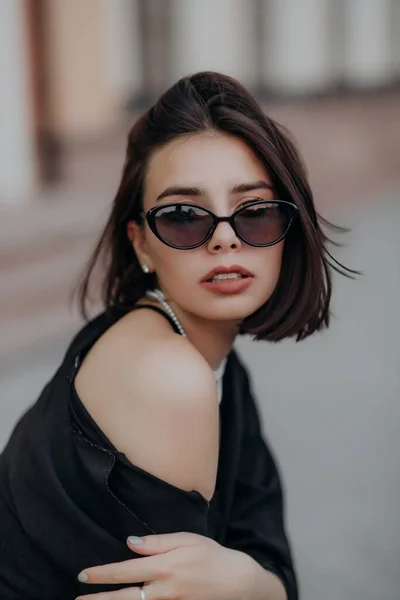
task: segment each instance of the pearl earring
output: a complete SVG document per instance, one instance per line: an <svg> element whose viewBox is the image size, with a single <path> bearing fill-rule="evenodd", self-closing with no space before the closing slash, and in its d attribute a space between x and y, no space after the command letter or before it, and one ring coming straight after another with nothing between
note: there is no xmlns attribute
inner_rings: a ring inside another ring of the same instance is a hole
<svg viewBox="0 0 400 600"><path fill-rule="evenodd" d="M148 274L150 271L149 267L147 265L143 265L142 268L143 272L146 274Z"/></svg>

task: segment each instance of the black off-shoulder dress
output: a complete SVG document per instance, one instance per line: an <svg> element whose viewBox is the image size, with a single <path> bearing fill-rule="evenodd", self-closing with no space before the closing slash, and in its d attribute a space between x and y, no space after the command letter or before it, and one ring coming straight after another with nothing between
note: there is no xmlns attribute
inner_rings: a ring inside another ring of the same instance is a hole
<svg viewBox="0 0 400 600"><path fill-rule="evenodd" d="M98 339L118 319L103 313L82 328L69 347L60 366L35 403L19 420L0 458L0 600L72 600L78 595L130 586L87 585L77 582L77 574L86 567L130 559L139 556L127 548L126 539L130 534L138 536L181 531L187 531L210 537L225 546L245 552L281 579L285 586L289 600L298 600L297 584L290 547L285 531L282 491L277 466L261 434L257 408L251 393L248 376L235 351L230 352L225 371L220 409L220 450L215 494L209 503L198 491L184 491L133 464L111 444L80 401L74 386L74 378L84 356ZM173 328L179 333L171 319L157 307L149 306L169 319Z"/></svg>

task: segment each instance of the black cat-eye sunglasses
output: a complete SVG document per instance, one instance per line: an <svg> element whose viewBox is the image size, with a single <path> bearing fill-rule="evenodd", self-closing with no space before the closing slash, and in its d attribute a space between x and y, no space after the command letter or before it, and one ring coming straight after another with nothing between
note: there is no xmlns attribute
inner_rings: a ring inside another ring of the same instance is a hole
<svg viewBox="0 0 400 600"><path fill-rule="evenodd" d="M258 198L252 198L245 201L231 216L219 217L210 210L192 203L169 203L153 207L146 212L139 213L141 217L145 218L151 230L157 238L170 247L183 250L197 248L209 240L220 222L228 222L234 231L236 236L249 245L259 247L271 246L281 241L287 234L298 213L297 205L283 200L265 200Z"/></svg>

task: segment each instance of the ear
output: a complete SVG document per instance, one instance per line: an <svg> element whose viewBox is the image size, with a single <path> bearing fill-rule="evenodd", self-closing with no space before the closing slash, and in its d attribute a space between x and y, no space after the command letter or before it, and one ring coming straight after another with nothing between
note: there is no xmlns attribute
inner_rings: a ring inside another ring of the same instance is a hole
<svg viewBox="0 0 400 600"><path fill-rule="evenodd" d="M151 258L147 250L148 246L145 237L144 228L137 223L138 222L132 220L127 223L127 235L132 245L140 264L142 265L146 264L150 269L150 272L154 270Z"/></svg>

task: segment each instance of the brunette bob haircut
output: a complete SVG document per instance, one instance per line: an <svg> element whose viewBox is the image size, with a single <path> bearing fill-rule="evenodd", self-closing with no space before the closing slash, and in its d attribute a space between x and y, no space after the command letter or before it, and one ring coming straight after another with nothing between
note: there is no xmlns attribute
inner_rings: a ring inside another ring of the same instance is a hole
<svg viewBox="0 0 400 600"><path fill-rule="evenodd" d="M261 308L242 321L238 334L251 334L255 340L277 341L293 336L298 341L329 325L332 284L331 269L351 277L355 272L338 263L327 250L326 245L330 240L323 232L320 225L328 226L338 231L342 229L332 225L316 213L310 188L301 158L285 130L264 113L250 93L236 79L214 72L201 72L181 79L163 94L158 101L135 122L129 133L123 174L108 221L87 266L78 290L81 312L86 319L89 285L96 265L101 257L104 261L102 299L107 313L120 313L129 310L156 282L155 276L143 273L127 234L127 224L131 219L143 224L141 216L144 178L147 164L153 151L180 136L186 136L209 130L231 134L245 142L265 167L272 181L276 198L293 202L298 208L298 215L285 240L282 267L278 283L271 297Z"/></svg>

